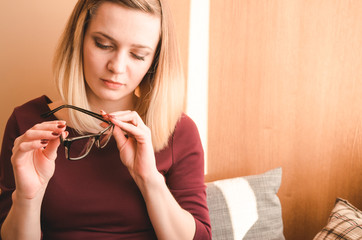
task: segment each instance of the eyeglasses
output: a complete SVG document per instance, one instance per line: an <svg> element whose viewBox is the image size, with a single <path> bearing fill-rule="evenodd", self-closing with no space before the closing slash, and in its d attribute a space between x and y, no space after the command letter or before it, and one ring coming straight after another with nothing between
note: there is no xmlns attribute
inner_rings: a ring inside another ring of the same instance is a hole
<svg viewBox="0 0 362 240"><path fill-rule="evenodd" d="M65 148L65 155L68 160L79 160L87 156L94 144L99 148L104 148L109 141L113 133L114 125L113 123L104 119L101 115L78 107L71 105L62 105L48 112L41 115L41 117L45 118L64 108L69 108L84 113L100 120L108 124L108 126L103 130L96 134L88 134L80 136L68 138L63 139L62 134L60 137L61 142Z"/></svg>

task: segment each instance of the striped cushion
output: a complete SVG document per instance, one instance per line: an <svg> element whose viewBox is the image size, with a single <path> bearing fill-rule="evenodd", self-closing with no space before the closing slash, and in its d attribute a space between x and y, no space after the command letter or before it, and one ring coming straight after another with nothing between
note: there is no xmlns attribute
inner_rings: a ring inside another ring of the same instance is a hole
<svg viewBox="0 0 362 240"><path fill-rule="evenodd" d="M281 207L279 199L276 194L280 188L282 168L276 168L265 173L258 175L226 179L207 183L207 198L211 223L213 240L256 240L267 239L284 240L283 231L283 226L281 214Z"/></svg>
<svg viewBox="0 0 362 240"><path fill-rule="evenodd" d="M332 240L336 239L343 240L353 240L362 239L362 211L359 210L347 201L343 199L337 198L335 206L331 213L326 226L315 236L314 240Z"/></svg>

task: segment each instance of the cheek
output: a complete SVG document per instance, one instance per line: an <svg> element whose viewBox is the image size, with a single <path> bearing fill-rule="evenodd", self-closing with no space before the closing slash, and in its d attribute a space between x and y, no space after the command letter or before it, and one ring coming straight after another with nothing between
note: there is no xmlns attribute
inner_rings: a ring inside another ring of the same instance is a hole
<svg viewBox="0 0 362 240"><path fill-rule="evenodd" d="M138 66L134 67L132 67L132 71L131 72L132 76L130 76L133 81L134 85L139 85L139 84L143 79L146 74L147 74L148 69L149 68L144 66L140 68L139 64Z"/></svg>
<svg viewBox="0 0 362 240"><path fill-rule="evenodd" d="M84 73L86 78L92 77L92 75L101 73L103 66L103 61L101 57L93 49L86 46L85 45L83 55Z"/></svg>
<svg viewBox="0 0 362 240"><path fill-rule="evenodd" d="M140 83L144 77L147 73L152 64L152 62L146 62L144 63L143 63L141 67L138 65L133 72L135 73L133 74L137 74L137 80L138 78Z"/></svg>

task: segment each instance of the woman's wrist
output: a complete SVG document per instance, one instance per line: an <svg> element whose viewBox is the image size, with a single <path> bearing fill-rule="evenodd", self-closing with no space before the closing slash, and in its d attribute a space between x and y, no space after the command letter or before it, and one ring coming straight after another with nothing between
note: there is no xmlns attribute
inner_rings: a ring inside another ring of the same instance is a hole
<svg viewBox="0 0 362 240"><path fill-rule="evenodd" d="M158 189L156 188L165 184L165 180L163 175L162 175L157 169L147 174L140 175L134 174L133 179L134 177L134 180L138 186L140 188L141 192L145 193L154 189Z"/></svg>
<svg viewBox="0 0 362 240"><path fill-rule="evenodd" d="M44 194L42 195L40 194L33 198L24 197L15 190L12 195L12 205L8 215L3 224L1 231L1 235L3 239L41 239L41 228L40 221L41 209L41 205Z"/></svg>
<svg viewBox="0 0 362 240"><path fill-rule="evenodd" d="M12 195L12 197L13 205L16 205L22 207L29 207L34 208L39 207L40 209L45 192L46 187L43 189L42 189L32 197L24 196L26 195L19 193L20 192L15 189L15 190Z"/></svg>

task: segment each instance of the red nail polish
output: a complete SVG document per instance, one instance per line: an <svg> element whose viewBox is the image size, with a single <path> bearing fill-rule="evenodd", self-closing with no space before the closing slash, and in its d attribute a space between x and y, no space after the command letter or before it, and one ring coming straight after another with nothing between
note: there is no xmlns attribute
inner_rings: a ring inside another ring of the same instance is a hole
<svg viewBox="0 0 362 240"><path fill-rule="evenodd" d="M60 124L56 127L60 128L60 129L65 127L67 125Z"/></svg>
<svg viewBox="0 0 362 240"><path fill-rule="evenodd" d="M44 145L49 143L49 140L47 139L41 139L41 144L43 144Z"/></svg>
<svg viewBox="0 0 362 240"><path fill-rule="evenodd" d="M55 136L60 136L60 133L54 132L52 132L52 135Z"/></svg>

